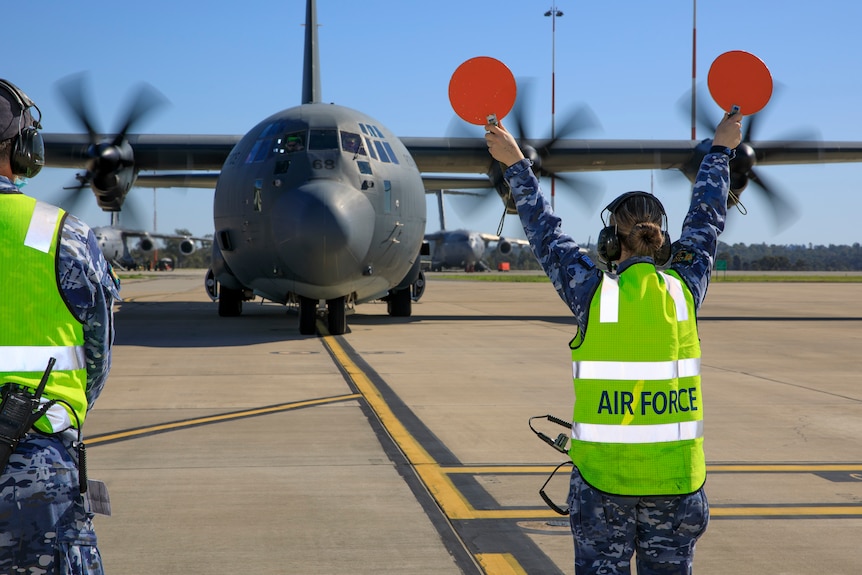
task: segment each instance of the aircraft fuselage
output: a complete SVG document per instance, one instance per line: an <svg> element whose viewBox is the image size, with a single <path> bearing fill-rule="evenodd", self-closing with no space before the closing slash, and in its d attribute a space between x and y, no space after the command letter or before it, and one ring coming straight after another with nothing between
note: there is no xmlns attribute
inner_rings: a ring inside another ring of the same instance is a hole
<svg viewBox="0 0 862 575"><path fill-rule="evenodd" d="M222 168L214 195L214 222L215 236L213 270L219 283L231 289L245 289L274 302L287 303L294 295L319 301L345 297L356 303L381 298L405 279L419 256L425 225L425 200L422 179L410 153L395 136L374 119L351 109L331 104L305 104L272 115L252 129L235 147Z"/></svg>

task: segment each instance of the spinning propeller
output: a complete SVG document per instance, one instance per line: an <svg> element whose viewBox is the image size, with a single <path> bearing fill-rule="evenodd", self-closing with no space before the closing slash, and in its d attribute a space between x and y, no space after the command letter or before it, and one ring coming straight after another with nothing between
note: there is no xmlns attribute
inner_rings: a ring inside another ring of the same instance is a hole
<svg viewBox="0 0 862 575"><path fill-rule="evenodd" d="M757 112L763 109L773 95L773 81L768 69L760 59L750 53L732 50L721 55L712 63L708 78L708 88L715 103L725 112L729 112L737 105L744 117L744 125L741 143L737 146L735 158L730 162L731 178L727 207L737 206L740 212L746 213L745 207L739 202L740 196L749 183L753 183L767 201L777 229L783 228L798 217L797 211L787 194L779 190L754 169L757 161L757 153L752 143L755 132L755 126L759 124ZM707 104L699 97L695 116L698 128L704 132L711 133L719 122L706 111ZM712 145L711 139L698 144L696 153L682 171L693 182L703 157Z"/></svg>
<svg viewBox="0 0 862 575"><path fill-rule="evenodd" d="M574 137L577 133L600 126L589 108L583 107L570 113L555 131L553 136L538 140L528 138L529 130L526 111L529 105L529 84L522 82L519 90L514 78L508 68L497 60L487 57L478 57L466 61L457 68L450 81L449 90L450 103L458 116L468 123L483 126L488 123L490 117L498 121L512 111L512 120L506 124L525 156L533 162L533 171L537 177L550 177L563 183L575 192L592 208L601 194L601 187L584 178L567 173L555 173L543 167L544 160L552 154L554 146L558 140ZM509 188L503 177L504 166L491 160L488 174L495 190L506 206L504 214L518 214Z"/></svg>
<svg viewBox="0 0 862 575"><path fill-rule="evenodd" d="M58 82L58 88L66 104L82 128L87 132L89 144L83 155L87 163L86 173L76 175L77 185L67 188L68 193L60 204L70 210L79 203L84 187L91 187L101 210L115 212L121 210L126 194L134 181L136 174L133 149L127 139L127 134L147 114L167 101L155 88L143 83L136 90L125 113L119 130L112 136L100 135L95 127L90 107L91 98L85 97L84 74L75 74Z"/></svg>
<svg viewBox="0 0 862 575"><path fill-rule="evenodd" d="M522 81L522 91L514 106L510 130L525 156L533 162L533 170L537 177L549 177L561 182L574 192L589 208L594 208L603 193L603 187L586 177L575 175L569 172L562 173L549 170L543 166L544 160L552 155L555 145L559 140L577 138L592 130L600 129L601 125L596 116L588 106L572 107L563 116L562 122L555 126L553 137L549 136L540 140L530 139L531 130L527 120L531 97L532 83Z"/></svg>

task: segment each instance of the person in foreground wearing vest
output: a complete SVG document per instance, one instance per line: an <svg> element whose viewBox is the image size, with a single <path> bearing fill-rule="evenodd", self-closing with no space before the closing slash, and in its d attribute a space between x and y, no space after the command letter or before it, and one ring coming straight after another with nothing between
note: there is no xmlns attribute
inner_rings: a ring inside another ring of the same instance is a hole
<svg viewBox="0 0 862 575"><path fill-rule="evenodd" d="M703 488L706 472L703 445L703 399L700 382L700 351L695 314L705 298L719 235L724 229L730 177L729 163L741 138L740 113L724 118L716 130L711 150L703 159L694 184L690 207L678 241L672 244L666 230L666 214L659 200L647 192L629 192L617 198L601 212L605 226L598 239L598 251L610 273L599 270L573 239L561 231L561 222L541 193L539 183L513 137L502 126L486 125L486 138L490 154L507 168L504 175L513 195L527 239L548 277L577 320L578 331L570 343L573 365L575 401L570 454L573 464L568 505L575 547L575 574L631 574L631 557L636 554L637 575L691 574L696 540L707 530L709 508ZM670 263L666 272L657 269Z"/></svg>
<svg viewBox="0 0 862 575"><path fill-rule="evenodd" d="M39 109L22 91L8 81L0 80L0 280L5 287L0 302L0 380L2 399L0 406L0 573L99 574L104 572L91 520L105 498L100 482L86 481L81 454L81 426L103 388L110 368L113 337L113 302L119 299L119 282L104 259L91 229L63 210L22 194L19 188L44 165L44 145L38 131L41 127L30 111Z"/></svg>

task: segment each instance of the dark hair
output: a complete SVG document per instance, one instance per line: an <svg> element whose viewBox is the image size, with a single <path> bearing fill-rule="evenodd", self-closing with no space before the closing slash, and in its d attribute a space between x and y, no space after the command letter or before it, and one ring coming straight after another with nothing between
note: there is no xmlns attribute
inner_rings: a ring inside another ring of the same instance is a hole
<svg viewBox="0 0 862 575"><path fill-rule="evenodd" d="M10 138L0 142L0 163L6 162L10 161L12 146L14 138Z"/></svg>
<svg viewBox="0 0 862 575"><path fill-rule="evenodd" d="M653 256L661 247L664 241L664 235L662 229L664 215L662 207L657 200L645 195L631 197L624 201L616 208L610 218L610 222L617 226L618 236L624 247L637 256Z"/></svg>

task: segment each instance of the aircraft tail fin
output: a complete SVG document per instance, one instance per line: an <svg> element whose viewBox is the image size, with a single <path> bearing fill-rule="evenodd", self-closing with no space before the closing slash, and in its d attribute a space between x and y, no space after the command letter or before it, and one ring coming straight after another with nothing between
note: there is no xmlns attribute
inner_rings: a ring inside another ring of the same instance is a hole
<svg viewBox="0 0 862 575"><path fill-rule="evenodd" d="M321 102L321 87L319 69L319 57L317 25L316 0L307 0L306 7L306 16L305 33L302 102L302 104Z"/></svg>

